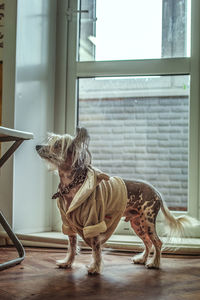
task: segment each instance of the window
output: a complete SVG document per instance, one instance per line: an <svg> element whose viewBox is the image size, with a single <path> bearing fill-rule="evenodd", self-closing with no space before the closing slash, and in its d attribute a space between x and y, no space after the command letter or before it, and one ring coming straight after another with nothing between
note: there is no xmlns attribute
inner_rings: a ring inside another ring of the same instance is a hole
<svg viewBox="0 0 200 300"><path fill-rule="evenodd" d="M195 40L198 10L196 1L183 0L175 1L166 0L146 1L113 1L81 1L69 1L70 7L68 11L69 24L68 75L67 86L71 86L67 93L67 108L66 125L67 131L73 133L77 123L86 127L91 135L91 148L94 164L105 172L127 178L145 179L155 185L162 193L169 207L178 214L182 211L198 218L198 153L198 96L198 68L194 63L199 56L199 47Z"/></svg>
<svg viewBox="0 0 200 300"><path fill-rule="evenodd" d="M96 167L113 176L120 176L125 179L141 179L151 183L162 193L167 204L171 209L180 211L187 211L188 187L188 137L189 115L189 94L190 84L188 75L181 75L177 76L125 77L114 78L110 77L98 78L79 78L78 110L79 125L87 128L91 135L90 149L92 153L93 163Z"/></svg>
<svg viewBox="0 0 200 300"><path fill-rule="evenodd" d="M190 1L184 0L173 1L169 0L156 0L152 1L144 0L127 0L123 1L117 0L94 0L96 1L81 0L79 4L81 13L79 17L79 44L78 57L79 61L99 61L116 60L139 59L144 59L180 57L190 56Z"/></svg>

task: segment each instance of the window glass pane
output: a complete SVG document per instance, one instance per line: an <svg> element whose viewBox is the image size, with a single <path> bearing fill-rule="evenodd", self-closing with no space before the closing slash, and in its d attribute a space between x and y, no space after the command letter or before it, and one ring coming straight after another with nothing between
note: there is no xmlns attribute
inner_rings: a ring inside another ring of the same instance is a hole
<svg viewBox="0 0 200 300"><path fill-rule="evenodd" d="M149 182L155 186L163 195L165 200L170 208L176 210L187 210L188 186L188 135L189 113L189 76L184 76L179 76L128 77L124 78L87 78L79 79L79 116L79 125L87 128L91 137L90 148L92 155L92 164L110 175L116 175L126 179L141 179Z"/></svg>
<svg viewBox="0 0 200 300"><path fill-rule="evenodd" d="M174 57L184 57L190 55L190 0L178 0L174 1L170 0L112 0L80 0L80 9L89 13L83 12L79 14L79 21L80 25L79 32L79 61L88 61L142 59L146 59Z"/></svg>

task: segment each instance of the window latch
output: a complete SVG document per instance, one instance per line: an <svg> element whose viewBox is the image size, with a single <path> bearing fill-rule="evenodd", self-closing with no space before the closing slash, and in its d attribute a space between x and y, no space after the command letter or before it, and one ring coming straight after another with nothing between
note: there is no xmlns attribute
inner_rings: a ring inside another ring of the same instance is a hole
<svg viewBox="0 0 200 300"><path fill-rule="evenodd" d="M77 10L70 8L69 7L66 11L66 17L68 21L71 21L74 14L75 15L79 13L81 14L82 13L89 13L89 10Z"/></svg>

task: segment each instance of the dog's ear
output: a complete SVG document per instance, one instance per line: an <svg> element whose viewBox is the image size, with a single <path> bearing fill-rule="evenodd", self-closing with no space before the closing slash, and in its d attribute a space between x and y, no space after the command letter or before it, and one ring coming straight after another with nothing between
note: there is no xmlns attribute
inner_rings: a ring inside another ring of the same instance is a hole
<svg viewBox="0 0 200 300"><path fill-rule="evenodd" d="M75 137L71 145L70 146L69 151L73 153L74 161L74 165L75 163L77 168L78 167L82 168L90 163L91 159L91 155L88 149L89 143L90 138L88 132L86 128L77 128L77 132Z"/></svg>
<svg viewBox="0 0 200 300"><path fill-rule="evenodd" d="M82 128L77 127L76 134L76 135L74 139L73 143L76 148L80 148L86 146L90 145L89 144L90 137L89 136L87 129L82 127Z"/></svg>

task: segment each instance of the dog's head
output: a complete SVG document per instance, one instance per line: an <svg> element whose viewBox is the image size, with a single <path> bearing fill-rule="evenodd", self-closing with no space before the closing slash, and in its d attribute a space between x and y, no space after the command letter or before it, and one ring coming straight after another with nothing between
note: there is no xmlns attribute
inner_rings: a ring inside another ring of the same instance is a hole
<svg viewBox="0 0 200 300"><path fill-rule="evenodd" d="M36 145L36 150L40 157L45 160L56 169L60 168L65 169L70 167L74 170L82 170L86 168L91 162L91 157L90 153L88 149L89 141L89 136L87 130L84 128L78 128L76 136L74 137L68 134L60 135L52 134L48 134L47 143L40 145Z"/></svg>

